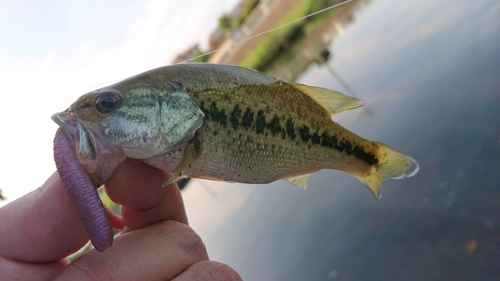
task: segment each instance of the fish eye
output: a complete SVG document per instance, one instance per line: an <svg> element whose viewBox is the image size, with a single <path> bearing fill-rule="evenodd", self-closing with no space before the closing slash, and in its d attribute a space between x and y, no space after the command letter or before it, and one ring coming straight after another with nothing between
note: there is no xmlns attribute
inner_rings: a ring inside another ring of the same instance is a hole
<svg viewBox="0 0 500 281"><path fill-rule="evenodd" d="M99 112L105 114L105 113L109 113L116 109L120 103L121 99L121 98L117 93L113 92L105 92L96 99L96 107Z"/></svg>

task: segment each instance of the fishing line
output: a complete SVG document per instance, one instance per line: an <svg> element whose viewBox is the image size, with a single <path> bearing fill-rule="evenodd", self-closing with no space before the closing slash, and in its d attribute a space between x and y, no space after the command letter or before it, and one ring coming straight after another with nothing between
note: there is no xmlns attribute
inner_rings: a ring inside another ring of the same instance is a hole
<svg viewBox="0 0 500 281"><path fill-rule="evenodd" d="M260 33L233 44L229 46L223 47L217 49L203 54L181 62L179 63L184 63L189 62L198 58L200 58L222 50L236 46L244 43L255 38L271 32L273 32L294 23L305 19L321 13L335 8L348 3L352 1L353 0L348 0L312 13L277 27Z"/></svg>
<svg viewBox="0 0 500 281"><path fill-rule="evenodd" d="M351 2L353 0L347 0L342 2L325 8L315 12L311 13L287 23L269 30L259 33L243 40L232 44L233 45L222 47L217 49L203 54L181 62L178 64L189 62L194 60L214 53L226 49L231 48L235 46L240 45L248 41L258 37L275 31L297 22L316 15L335 8ZM80 94L75 94L62 103L60 107L60 111L67 109L71 104L73 104L76 99L82 95ZM124 79L116 79L116 80L100 83L91 87L92 91L100 87L106 86L111 84L114 82L118 82Z"/></svg>
<svg viewBox="0 0 500 281"><path fill-rule="evenodd" d="M85 90L79 91L77 92L79 93L74 94L69 97L60 105L59 110L59 111L63 111L67 109L74 103L79 99L78 98L85 94L96 90L113 84L121 81L125 79L115 79L110 81L106 82L99 83L91 87L87 87Z"/></svg>

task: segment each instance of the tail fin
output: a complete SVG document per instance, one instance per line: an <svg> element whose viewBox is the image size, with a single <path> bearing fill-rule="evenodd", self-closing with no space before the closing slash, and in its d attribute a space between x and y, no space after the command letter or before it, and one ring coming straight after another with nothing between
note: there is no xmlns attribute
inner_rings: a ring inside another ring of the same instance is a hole
<svg viewBox="0 0 500 281"><path fill-rule="evenodd" d="M378 154L379 164L373 168L374 169L364 175L355 176L370 189L378 200L381 196L380 187L383 181L389 178L396 179L401 179L414 176L419 171L419 165L414 159L387 146L381 143L375 142L373 143L378 146Z"/></svg>

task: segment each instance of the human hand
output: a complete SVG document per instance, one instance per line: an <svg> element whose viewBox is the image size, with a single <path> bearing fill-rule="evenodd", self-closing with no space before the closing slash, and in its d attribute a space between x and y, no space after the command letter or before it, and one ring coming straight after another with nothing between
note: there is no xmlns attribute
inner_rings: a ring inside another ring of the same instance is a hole
<svg viewBox="0 0 500 281"><path fill-rule="evenodd" d="M114 174L106 183L106 191L111 199L122 206L122 215L127 228L126 233L116 236L112 247L103 252L89 251L70 264L66 257L84 246L88 241L88 237L68 197L57 172L48 179L43 186L0 209L0 280L241 280L238 274L228 266L214 261L209 261L206 249L200 238L187 224L187 219L181 195L176 183L161 189L161 184L168 178L166 173L134 160L127 160L119 166Z"/></svg>

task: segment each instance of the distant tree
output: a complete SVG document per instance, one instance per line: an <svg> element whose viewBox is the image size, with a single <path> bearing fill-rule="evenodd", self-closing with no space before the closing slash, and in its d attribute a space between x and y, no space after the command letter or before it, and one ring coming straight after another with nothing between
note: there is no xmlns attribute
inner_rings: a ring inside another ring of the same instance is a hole
<svg viewBox="0 0 500 281"><path fill-rule="evenodd" d="M2 191L0 188L0 201L7 199L2 195Z"/></svg>
<svg viewBox="0 0 500 281"><path fill-rule="evenodd" d="M232 19L233 18L229 17L226 13L219 18L219 28L224 31L227 31L231 29L232 27Z"/></svg>
<svg viewBox="0 0 500 281"><path fill-rule="evenodd" d="M258 4L259 4L260 0L245 0L243 3L243 7L239 15L233 19L233 26L236 27L240 26L243 22Z"/></svg>

